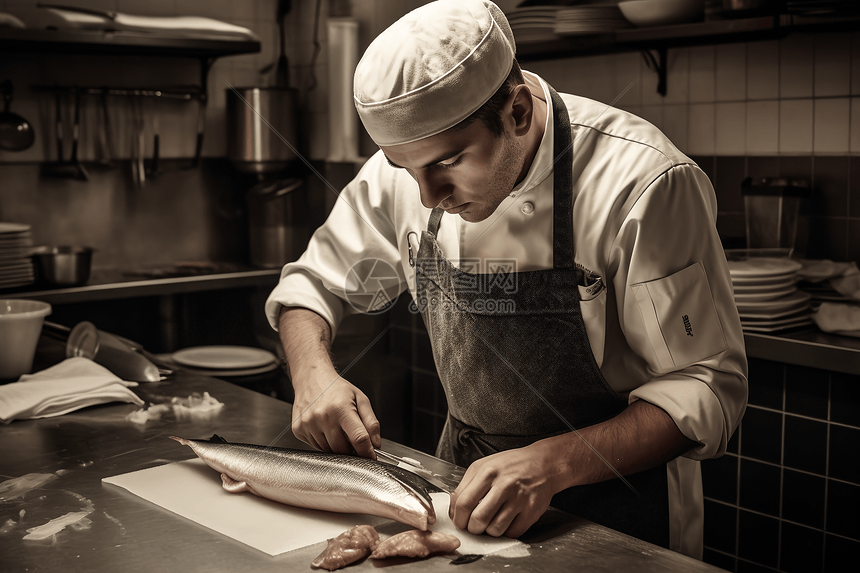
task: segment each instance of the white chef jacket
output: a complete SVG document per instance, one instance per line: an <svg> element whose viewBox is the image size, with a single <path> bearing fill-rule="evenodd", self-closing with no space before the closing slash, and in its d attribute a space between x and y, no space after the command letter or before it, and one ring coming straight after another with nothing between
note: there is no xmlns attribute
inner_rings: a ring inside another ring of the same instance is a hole
<svg viewBox="0 0 860 573"><path fill-rule="evenodd" d="M580 287L582 312L592 351L609 385L631 402L641 398L667 411L683 434L699 445L668 464L670 548L697 558L702 558L703 500L699 460L722 455L746 408L747 366L742 332L733 296L729 271L715 226L716 200L709 178L655 127L635 116L583 97L562 94L570 117L573 142L573 224L576 262L601 279ZM408 259L417 254L419 233L426 228L430 210L421 205L417 184L405 170L391 167L381 151L372 156L341 194L325 224L316 231L305 253L296 262L286 265L266 304L267 317L275 329L281 305L305 307L318 313L331 325L333 337L343 316L378 307L407 289L414 295L414 271ZM531 80L540 82L548 109L545 134L526 177L487 220L471 224L454 215L443 215L437 239L446 257L468 272L490 272L501 265L521 271L552 268L553 154L552 102L544 80L526 71ZM374 289L384 296L355 296ZM380 280L361 281L369 272Z"/></svg>

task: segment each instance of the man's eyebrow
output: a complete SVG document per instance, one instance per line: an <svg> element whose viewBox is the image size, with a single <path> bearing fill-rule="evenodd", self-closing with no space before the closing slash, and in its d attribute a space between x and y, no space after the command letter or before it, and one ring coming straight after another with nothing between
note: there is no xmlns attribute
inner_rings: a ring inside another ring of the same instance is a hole
<svg viewBox="0 0 860 573"><path fill-rule="evenodd" d="M430 167L441 162L452 158L457 156L461 154L465 149L459 149L452 152L447 152L433 160L425 164L423 167L424 168ZM391 161L386 155L386 159L390 166L395 167L393 168L403 169L403 167Z"/></svg>

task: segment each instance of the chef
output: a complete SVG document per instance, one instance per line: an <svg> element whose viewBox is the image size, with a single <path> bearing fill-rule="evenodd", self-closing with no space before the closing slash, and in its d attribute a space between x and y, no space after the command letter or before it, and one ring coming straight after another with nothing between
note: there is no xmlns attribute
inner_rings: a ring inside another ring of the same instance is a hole
<svg viewBox="0 0 860 573"><path fill-rule="evenodd" d="M596 101L557 92L543 78L519 69L510 25L498 7L486 0L438 0L408 13L372 42L355 70L353 99L363 124L379 148L343 190L330 215L299 260L286 266L265 307L270 323L279 330L295 392L293 432L316 449L374 457L381 430L367 397L334 370L328 351L342 317L358 312L380 312L407 288L426 325L450 412L436 454L469 469L451 498L450 513L456 526L474 533L519 537L552 505L645 540L702 558L703 501L699 460L722 455L743 414L747 395L747 363L726 260L715 228L716 200L709 179L656 128L639 118Z"/></svg>

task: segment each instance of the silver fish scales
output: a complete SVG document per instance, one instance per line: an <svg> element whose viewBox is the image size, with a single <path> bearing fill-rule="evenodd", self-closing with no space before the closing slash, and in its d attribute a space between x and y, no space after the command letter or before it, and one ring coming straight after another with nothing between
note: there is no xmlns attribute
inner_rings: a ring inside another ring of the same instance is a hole
<svg viewBox="0 0 860 573"><path fill-rule="evenodd" d="M362 513L393 519L424 531L437 520L429 493L438 489L419 476L391 465L360 457L322 452L229 443L215 434L209 441L189 439L174 436L170 438L190 447L198 457L214 470L220 472L224 489L232 493L247 492L275 501L293 506L344 513Z"/></svg>

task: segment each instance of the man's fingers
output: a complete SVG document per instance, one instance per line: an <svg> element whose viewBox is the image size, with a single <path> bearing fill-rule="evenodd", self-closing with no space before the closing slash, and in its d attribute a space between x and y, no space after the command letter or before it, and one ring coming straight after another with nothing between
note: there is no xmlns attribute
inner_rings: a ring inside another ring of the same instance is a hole
<svg viewBox="0 0 860 573"><path fill-rule="evenodd" d="M467 529L469 525L473 513L489 490L489 484L483 484L471 481L464 486L462 482L455 492L451 499L451 505L450 516L455 526L460 529Z"/></svg>
<svg viewBox="0 0 860 573"><path fill-rule="evenodd" d="M369 399L363 393L357 393L356 398L356 403L358 414L370 439L371 445L371 449L381 447L381 443L380 424L374 413ZM372 454L365 457L374 457ZM356 452L361 453L357 448Z"/></svg>

